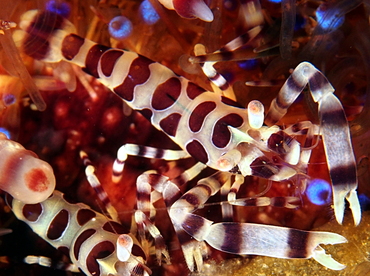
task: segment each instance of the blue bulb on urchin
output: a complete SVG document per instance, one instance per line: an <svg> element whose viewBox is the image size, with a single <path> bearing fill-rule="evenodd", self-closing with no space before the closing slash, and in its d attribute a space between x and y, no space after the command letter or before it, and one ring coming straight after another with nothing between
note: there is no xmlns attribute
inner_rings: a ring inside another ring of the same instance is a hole
<svg viewBox="0 0 370 276"><path fill-rule="evenodd" d="M325 6L320 6L316 12L316 17L318 25L323 29L327 31L332 31L340 27L344 23L345 19L344 15L340 15L340 11L338 10L337 12L331 11L328 12L325 8Z"/></svg>
<svg viewBox="0 0 370 276"><path fill-rule="evenodd" d="M307 197L310 201L311 202L316 205L323 205L328 204L331 202L332 198L332 188L330 184L326 181L322 179L312 179L307 185L305 193Z"/></svg>
<svg viewBox="0 0 370 276"><path fill-rule="evenodd" d="M140 6L139 10L142 17L146 24L147 24L151 25L156 23L160 18L156 11L152 5L148 0L144 0L140 5Z"/></svg>
<svg viewBox="0 0 370 276"><path fill-rule="evenodd" d="M109 32L112 37L118 40L121 40L126 38L130 36L133 30L133 26L131 22L127 17L123 16L116 16L109 22L108 29Z"/></svg>
<svg viewBox="0 0 370 276"><path fill-rule="evenodd" d="M51 0L47 2L46 3L46 10L57 14L62 16L63 17L68 18L70 14L71 10L71 8L69 4L68 3L56 0Z"/></svg>

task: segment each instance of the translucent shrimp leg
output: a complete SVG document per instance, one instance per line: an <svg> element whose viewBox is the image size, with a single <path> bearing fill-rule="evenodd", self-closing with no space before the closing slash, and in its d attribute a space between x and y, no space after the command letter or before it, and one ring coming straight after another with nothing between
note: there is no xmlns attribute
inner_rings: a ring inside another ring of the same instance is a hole
<svg viewBox="0 0 370 276"><path fill-rule="evenodd" d="M346 267L325 254L325 249L320 247L320 244L336 244L343 243L347 241L344 237L334 233L324 232L309 232L296 229L274 226L249 223L227 222L215 223L192 212L207 201L209 197L216 193L219 189L224 177L223 173L217 173L213 176L200 180L197 186L187 192L171 206L170 215L172 221L179 238L183 239L181 242L187 263L190 269L194 268L194 260L198 268L202 263L200 248L201 248L201 243L206 242L215 249L234 254L245 254L260 255L281 258L302 258L304 259L313 258L321 264L333 270L340 270ZM194 239L184 239L184 232L190 235Z"/></svg>
<svg viewBox="0 0 370 276"><path fill-rule="evenodd" d="M272 102L268 113L265 119L265 123L271 125L275 123L286 114L288 108L295 100L308 83L314 101L318 103L318 109L320 121L320 127L324 145L329 171L333 186L333 197L335 214L337 221L342 224L345 206L345 198L349 202L352 212L355 225L359 225L361 218L361 211L356 191L357 186L356 163L352 146L348 123L341 103L334 94L334 89L324 75L310 63L306 62L302 62L296 68L281 89L277 97Z"/></svg>

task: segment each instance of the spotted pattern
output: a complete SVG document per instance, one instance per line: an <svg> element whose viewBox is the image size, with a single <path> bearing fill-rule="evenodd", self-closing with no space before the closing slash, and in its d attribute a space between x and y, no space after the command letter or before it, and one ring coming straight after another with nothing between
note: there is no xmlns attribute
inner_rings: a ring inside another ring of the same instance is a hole
<svg viewBox="0 0 370 276"><path fill-rule="evenodd" d="M150 76L151 72L150 73L149 65L154 62L146 58L140 56L133 61L130 67L128 75L129 77L125 78L124 82L120 85L114 88L113 90L117 95L121 97L125 100L129 102L133 100L134 94L134 89L137 85L142 84L147 81Z"/></svg>
<svg viewBox="0 0 370 276"><path fill-rule="evenodd" d="M150 109L146 108L142 110L139 110L139 111L146 119L150 121L153 115L153 113Z"/></svg>
<svg viewBox="0 0 370 276"><path fill-rule="evenodd" d="M131 251L134 256L142 257L144 261L147 259L146 255L142 248L136 244L134 244ZM137 274L140 275L142 274Z"/></svg>
<svg viewBox="0 0 370 276"><path fill-rule="evenodd" d="M174 104L177 100L180 95L181 91L181 84L179 79L174 77L167 79L164 83L163 83L157 86L157 87L154 92L153 91L151 106L156 110L163 110L168 108Z"/></svg>
<svg viewBox="0 0 370 276"><path fill-rule="evenodd" d="M47 238L51 240L55 240L60 238L67 227L69 222L69 213L67 210L63 209L59 211L59 212L53 219L51 222L47 232Z"/></svg>
<svg viewBox="0 0 370 276"><path fill-rule="evenodd" d="M216 108L216 106L215 102L210 101L206 101L198 105L193 111L189 118L189 127L192 132L198 132L201 128L204 122L206 116Z"/></svg>
<svg viewBox="0 0 370 276"><path fill-rule="evenodd" d="M104 64L104 66L101 66L101 69L104 76L109 77L110 77L113 71L115 65L117 61L124 53L123 51L117 50L108 50L110 51L106 51L101 57L101 64Z"/></svg>
<svg viewBox="0 0 370 276"><path fill-rule="evenodd" d="M236 103L238 102L232 100L232 99L222 96L221 95L221 100L224 104L235 107L242 108L239 103Z"/></svg>
<svg viewBox="0 0 370 276"><path fill-rule="evenodd" d="M83 272L87 275L94 275L98 276L107 275L117 275L116 265L119 261L115 253L118 235L130 233L130 228L108 219L107 217L92 210L88 206L81 203L73 204L65 201L62 192L54 191L53 195L41 203L35 204L25 204L18 200L12 200L12 208L16 216L24 221L38 234L56 248L60 249L65 253L71 257L71 261ZM141 266L146 257L144 252L137 240L133 237L134 242L131 253L133 255L132 266L127 268L127 275L134 275L133 267ZM105 258L109 256L109 264L105 264L104 268L105 274L102 273L103 269L97 260Z"/></svg>
<svg viewBox="0 0 370 276"><path fill-rule="evenodd" d="M177 113L175 113L168 115L168 116L161 120L159 124L162 129L166 134L170 136L175 137L178 125L181 118L181 114Z"/></svg>
<svg viewBox="0 0 370 276"><path fill-rule="evenodd" d="M120 224L116 222L112 221L107 221L102 227L102 229L108 232L118 234L125 234L129 233L129 229L126 228Z"/></svg>
<svg viewBox="0 0 370 276"><path fill-rule="evenodd" d="M104 52L108 50L110 48L105 46L97 44L90 48L90 49L86 57L85 68L82 68L84 72L85 72L91 75L96 78L99 78L98 69L98 67L99 61Z"/></svg>
<svg viewBox="0 0 370 276"><path fill-rule="evenodd" d="M115 249L115 246L109 241L103 241L94 246L92 250L89 253L86 259L86 265L88 270L91 274L92 275L100 275L100 266L97 260L100 259L107 257L113 253Z"/></svg>
<svg viewBox="0 0 370 276"><path fill-rule="evenodd" d="M42 207L40 203L36 203L38 204L27 204L23 207L22 212L23 216L29 221L32 222L37 221L40 216L42 212Z"/></svg>
<svg viewBox="0 0 370 276"><path fill-rule="evenodd" d="M74 34L69 34L71 35L66 36L63 41L62 44L61 51L64 58L68 60L71 60L77 55L80 50L81 46L84 44L85 40L85 39Z"/></svg>
<svg viewBox="0 0 370 276"><path fill-rule="evenodd" d="M80 209L77 214L76 218L79 225L82 226L92 219L92 218L96 217L96 213L89 209Z"/></svg>
<svg viewBox="0 0 370 276"><path fill-rule="evenodd" d="M188 97L193 100L195 98L201 94L206 91L202 88L191 82L189 82L187 86L186 91Z"/></svg>
<svg viewBox="0 0 370 276"><path fill-rule="evenodd" d="M201 162L205 164L208 162L208 155L205 149L202 144L198 141L197 140L193 140L193 141L187 144L186 147L187 152L191 155L196 159Z"/></svg>
<svg viewBox="0 0 370 276"><path fill-rule="evenodd" d="M215 146L219 148L223 148L227 146L227 145L230 141L231 137L231 134L227 126L231 126L235 128L240 127L244 122L243 118L239 115L235 113L231 113L223 117L217 121L214 127L213 133L212 136L212 141Z"/></svg>
<svg viewBox="0 0 370 276"><path fill-rule="evenodd" d="M74 244L73 250L74 256L76 260L79 260L79 254L82 244L93 235L97 232L96 231L95 229L87 229L79 235Z"/></svg>

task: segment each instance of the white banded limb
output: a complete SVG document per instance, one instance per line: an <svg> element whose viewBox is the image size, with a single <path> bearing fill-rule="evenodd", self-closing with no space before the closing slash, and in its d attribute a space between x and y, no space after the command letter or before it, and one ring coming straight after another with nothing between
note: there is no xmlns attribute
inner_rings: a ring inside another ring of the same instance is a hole
<svg viewBox="0 0 370 276"><path fill-rule="evenodd" d="M189 269L193 271L196 265L198 270L201 270L203 261L202 256L206 251L202 243L207 242L208 237L213 235L213 230L214 222L192 212L204 205L211 196L215 195L228 180L231 176L226 172L218 172L211 176L200 180L195 187L187 192L173 204L170 208L169 214L178 237ZM296 208L297 197L279 197L275 198L257 197L258 198L240 199L232 199L228 204L243 206L272 206L290 208ZM213 238L222 240L225 237L218 235ZM236 254L240 252L230 252ZM237 246L236 244L231 246Z"/></svg>
<svg viewBox="0 0 370 276"><path fill-rule="evenodd" d="M200 64L203 72L208 78L215 86L216 89L214 89L217 94L217 89L220 89L222 93L221 94L229 98L234 100L236 99L233 91L231 87L227 81L222 75L218 73L214 67L214 66L216 62L206 62ZM204 45L200 44L196 44L194 48L195 55L197 56L206 54Z"/></svg>
<svg viewBox="0 0 370 276"><path fill-rule="evenodd" d="M154 171L148 171L140 175L137 179L137 207L138 211L135 212L135 221L137 225L139 237L144 248L149 245L144 232L148 231L150 235L154 238L156 251L156 256L159 263L161 263L162 255L165 259L166 263L169 263L170 258L163 238L156 226L151 221L155 215L155 209L153 204L158 198L163 197L166 206L171 206L181 195L180 186L188 182L200 173L206 166L199 162L187 170L180 175L173 179L169 179L168 177L160 175Z"/></svg>
<svg viewBox="0 0 370 276"><path fill-rule="evenodd" d="M240 175L235 175L235 179L231 187L227 196L227 200L229 204L237 206L268 206L288 208L293 209L299 207L300 203L300 199L296 197L272 197L274 198L260 196L267 192L271 185L269 184L265 190L261 193L253 197L247 198L235 198L238 192L240 187L244 182L244 178ZM222 184L221 191L224 186Z"/></svg>
<svg viewBox="0 0 370 276"><path fill-rule="evenodd" d="M324 75L310 63L306 62L302 62L294 70L281 89L277 97L272 102L268 113L265 119L265 123L269 125L275 124L279 120L287 113L287 110L303 90L308 83L314 101L318 103L318 109L320 121L320 131L323 138L323 142L326 155L329 172L332 182L334 209L337 221L342 224L345 206L345 198L349 202L352 212L355 225L358 225L361 219L361 211L356 190L357 186L356 163L352 147L348 123L342 106L339 100L334 94L334 89Z"/></svg>
<svg viewBox="0 0 370 276"><path fill-rule="evenodd" d="M307 259L312 258L321 264L333 270L343 270L346 266L334 260L330 255L325 254L325 250L319 244L338 244L348 242L345 238L339 234L327 232L320 232L306 231L283 227L246 223L226 222L224 223L218 223L211 225L206 237L205 241L215 248L222 251L235 254L260 255L281 258L300 258Z"/></svg>
<svg viewBox="0 0 370 276"><path fill-rule="evenodd" d="M53 269L69 271L77 273L81 271L78 268L75 264L67 263L60 261L56 263L50 258L49 257L41 256L29 255L24 258L24 262L28 264L36 264L41 266L53 268Z"/></svg>
<svg viewBox="0 0 370 276"><path fill-rule="evenodd" d="M207 61L207 57L204 45L200 44L196 44L194 48L195 57L190 57L189 60L190 63L200 63L202 69L204 73L209 79L212 83L222 91L222 95L234 100L236 99L232 88L227 81L221 74L217 72L214 66L217 62L215 61ZM219 55L221 60L229 60L232 55L232 51L233 51L239 48L250 41L258 35L262 28L260 26L256 26L244 34L231 41L219 50L213 53Z"/></svg>
<svg viewBox="0 0 370 276"><path fill-rule="evenodd" d="M117 153L117 157L113 165L113 170L112 181L116 183L120 181L126 160L129 155L134 156L148 158L155 158L169 161L192 157L188 153L182 150L177 150L163 149L146 146L139 145L135 144L131 144L127 143L129 144L122 145L119 149Z"/></svg>
<svg viewBox="0 0 370 276"><path fill-rule="evenodd" d="M111 219L119 223L118 214L116 210L111 203L109 198L103 187L100 182L95 173L95 168L92 164L88 156L84 151L80 151L80 157L82 160L85 166L86 166L85 171L86 178L90 185L95 191L99 199L108 213Z"/></svg>
<svg viewBox="0 0 370 276"><path fill-rule="evenodd" d="M229 203L233 205L242 206L267 206L280 207L293 209L299 207L300 205L300 199L297 197L272 197L274 198L266 197L253 197L251 198L242 198L233 200L229 200Z"/></svg>
<svg viewBox="0 0 370 276"><path fill-rule="evenodd" d="M300 163L304 166L308 164L311 154L312 149L314 148L319 141L318 138L316 143L314 143L314 139L313 141L315 135L320 135L320 126L316 125L309 121L304 121L297 123L285 129L284 128L284 132L290 135L306 135L306 138L303 147L301 147L300 159Z"/></svg>

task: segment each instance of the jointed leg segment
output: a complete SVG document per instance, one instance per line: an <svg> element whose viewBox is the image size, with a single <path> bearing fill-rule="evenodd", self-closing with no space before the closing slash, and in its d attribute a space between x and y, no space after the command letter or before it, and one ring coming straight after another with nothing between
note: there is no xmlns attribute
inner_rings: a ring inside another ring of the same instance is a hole
<svg viewBox="0 0 370 276"><path fill-rule="evenodd" d="M348 123L342 106L339 100L334 94L334 89L322 73L311 64L307 62L303 62L298 65L282 87L277 97L271 104L270 110L266 116L265 122L270 125L274 124L286 114L288 108L296 99L308 83L314 101L318 103L318 109L320 121L320 132L322 136L330 175L332 181L334 202L334 210L337 221L341 224L343 220L344 209L345 205L345 198L350 203L355 225L358 225L361 219L361 211L356 191L357 185L356 164L351 142Z"/></svg>

